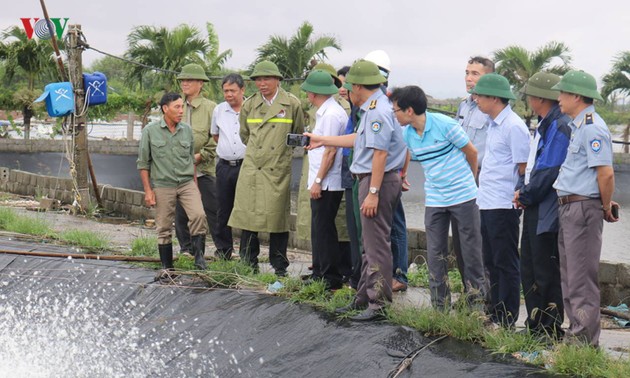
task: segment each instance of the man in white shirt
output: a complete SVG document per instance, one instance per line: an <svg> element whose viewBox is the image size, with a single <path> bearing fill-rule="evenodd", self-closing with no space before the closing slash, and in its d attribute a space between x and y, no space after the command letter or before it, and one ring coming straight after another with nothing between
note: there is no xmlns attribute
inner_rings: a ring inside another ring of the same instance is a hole
<svg viewBox="0 0 630 378"><path fill-rule="evenodd" d="M334 147L326 147L322 146L308 151L309 165L308 184L311 200L311 235L313 259L313 270L312 279L323 279L328 290L335 290L342 287L342 275L340 269L340 260L341 256L335 219L344 192L341 183L342 150ZM339 92L331 75L323 70L313 70L300 88L307 93L308 101L317 109L315 127L312 134L327 136L335 136L342 135L348 119L346 112L331 95Z"/></svg>
<svg viewBox="0 0 630 378"><path fill-rule="evenodd" d="M239 116L240 110L244 100L244 81L240 74L232 73L224 77L222 85L225 101L221 103L214 109L211 126L211 133L217 144L217 153L218 159L216 168L218 208L217 213L217 227L215 241L217 257L230 260L233 250L233 240L231 227L227 226L233 207L237 182L246 147L241 141L239 133L240 129Z"/></svg>
<svg viewBox="0 0 630 378"><path fill-rule="evenodd" d="M520 279L518 241L520 211L513 207L513 193L523 185L525 171L529 153L529 132L522 119L510 107L509 100L515 98L505 77L491 72L481 77L471 92L476 95L476 101L480 110L490 118L486 142L485 155L480 174L477 202L481 215L481 228L483 247L484 266L489 271L491 300L490 316L492 321L507 328L512 328L518 318L520 301Z"/></svg>

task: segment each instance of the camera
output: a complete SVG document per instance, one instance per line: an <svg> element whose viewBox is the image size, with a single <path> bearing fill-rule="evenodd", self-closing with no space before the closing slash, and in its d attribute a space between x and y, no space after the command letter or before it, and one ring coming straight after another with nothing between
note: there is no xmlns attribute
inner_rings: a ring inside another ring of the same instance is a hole
<svg viewBox="0 0 630 378"><path fill-rule="evenodd" d="M296 147L304 147L310 144L310 138L304 135L300 134L293 134L289 133L288 135L287 133L286 144L287 146Z"/></svg>

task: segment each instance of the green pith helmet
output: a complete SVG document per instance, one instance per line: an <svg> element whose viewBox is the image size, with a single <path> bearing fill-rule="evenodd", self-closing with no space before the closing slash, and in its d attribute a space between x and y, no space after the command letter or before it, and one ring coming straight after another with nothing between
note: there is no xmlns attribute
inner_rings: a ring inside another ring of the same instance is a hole
<svg viewBox="0 0 630 378"><path fill-rule="evenodd" d="M560 80L560 76L547 72L538 72L531 77L522 89L522 93L531 96L556 101L560 92L552 89Z"/></svg>
<svg viewBox="0 0 630 378"><path fill-rule="evenodd" d="M313 67L313 70L322 70L327 72L331 75L334 80L335 84L338 88L342 86L342 82L339 78L335 69L332 65L325 63L321 62L323 63L319 63Z"/></svg>
<svg viewBox="0 0 630 378"><path fill-rule="evenodd" d="M378 66L372 62L364 60L357 60L351 67L346 76L346 83L364 85L372 85L385 83L387 80L379 71Z"/></svg>
<svg viewBox="0 0 630 378"><path fill-rule="evenodd" d="M200 65L196 64L188 64L183 67L181 71L177 76L177 80L186 80L184 79L193 80L201 80L208 83L209 79L204 70Z"/></svg>
<svg viewBox="0 0 630 378"><path fill-rule="evenodd" d="M270 61L266 60L260 62L256 64L250 78L254 79L257 77L261 77L265 76L276 77L282 80L283 78L276 64Z"/></svg>
<svg viewBox="0 0 630 378"><path fill-rule="evenodd" d="M311 92L317 94L326 95L330 95L334 94L338 92L338 88L334 84L332 76L327 72L323 70L313 70L308 76L304 82L301 86L302 91Z"/></svg>
<svg viewBox="0 0 630 378"><path fill-rule="evenodd" d="M482 95L515 100L516 98L512 92L508 80L504 76L494 73L489 73L481 76L477 83L470 92L473 94Z"/></svg>
<svg viewBox="0 0 630 378"><path fill-rule="evenodd" d="M603 101L603 99L597 90L597 85L594 77L591 75L583 71L571 70L566 73L559 82L552 89L575 94L585 97Z"/></svg>

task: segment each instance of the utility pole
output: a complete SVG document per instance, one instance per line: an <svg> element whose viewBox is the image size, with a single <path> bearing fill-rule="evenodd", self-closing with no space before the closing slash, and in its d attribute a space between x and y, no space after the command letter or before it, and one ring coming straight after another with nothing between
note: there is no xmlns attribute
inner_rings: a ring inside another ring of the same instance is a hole
<svg viewBox="0 0 630 378"><path fill-rule="evenodd" d="M75 114L71 114L71 123L75 141L73 154L74 170L70 172L75 182L75 199L83 212L85 212L90 202L90 197L88 181L88 150L86 126L86 110L85 94L83 82L82 57L83 47L81 43L82 34L81 25L69 25L68 35L69 39L68 64L69 72L69 78L74 90L75 100Z"/></svg>

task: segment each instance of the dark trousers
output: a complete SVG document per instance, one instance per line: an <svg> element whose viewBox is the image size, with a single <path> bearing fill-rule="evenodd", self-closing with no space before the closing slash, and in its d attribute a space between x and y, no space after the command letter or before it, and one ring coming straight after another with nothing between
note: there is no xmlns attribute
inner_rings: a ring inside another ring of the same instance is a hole
<svg viewBox="0 0 630 378"><path fill-rule="evenodd" d="M354 195L353 188L348 188L345 190L346 208L346 219L348 232L350 240L350 251L352 270L350 281L350 285L356 290L361 276L362 254L362 250L361 241L357 225L358 220L355 215L355 206L357 199Z"/></svg>
<svg viewBox="0 0 630 378"><path fill-rule="evenodd" d="M223 159L219 159L216 168L216 173L217 181L216 185L217 193L217 225L214 239L216 248L223 251L227 251L233 249L233 242L232 229L227 225L233 208L234 203L236 186L240 169L240 164L236 165L231 165Z"/></svg>
<svg viewBox="0 0 630 378"><path fill-rule="evenodd" d="M561 286L558 241L558 235L555 231L537 234L538 216L538 206L530 206L524 211L523 222L523 229L521 241L521 257L520 264L522 285L528 317L525 325L534 332L551 335L557 335L562 332L561 327L564 317L564 310Z"/></svg>
<svg viewBox="0 0 630 378"><path fill-rule="evenodd" d="M393 276L397 281L407 284L408 258L408 252L407 231L405 213L401 197L395 209L394 214L391 233L391 243L393 259Z"/></svg>
<svg viewBox="0 0 630 378"><path fill-rule="evenodd" d="M287 255L287 251L289 232L283 232L281 233L270 233L270 237L269 260L277 275L286 275L286 270L289 265ZM242 261L258 270L258 257L260 253L260 245L258 237L258 232L245 230L242 230L239 254Z"/></svg>
<svg viewBox="0 0 630 378"><path fill-rule="evenodd" d="M491 304L491 317L493 321L506 327L512 327L518 318L520 301L520 278L518 244L519 220L520 210L512 209L493 209L489 210L481 210L481 227L484 265L489 272L490 280Z"/></svg>
<svg viewBox="0 0 630 378"><path fill-rule="evenodd" d="M214 242L215 240L215 235L217 216L216 178L208 175L197 177L197 182L208 226L208 231L211 235ZM175 225L176 236L180 245L180 251L191 251L191 237L188 224L189 220L184 209L178 201L176 206Z"/></svg>
<svg viewBox="0 0 630 378"><path fill-rule="evenodd" d="M341 257L338 238L338 234L335 222L336 215L343 195L343 191L331 191L323 190L319 199L311 199L311 235L313 262L313 278L324 278L328 287L336 289L341 287L342 283L342 275L340 269L340 265Z"/></svg>

